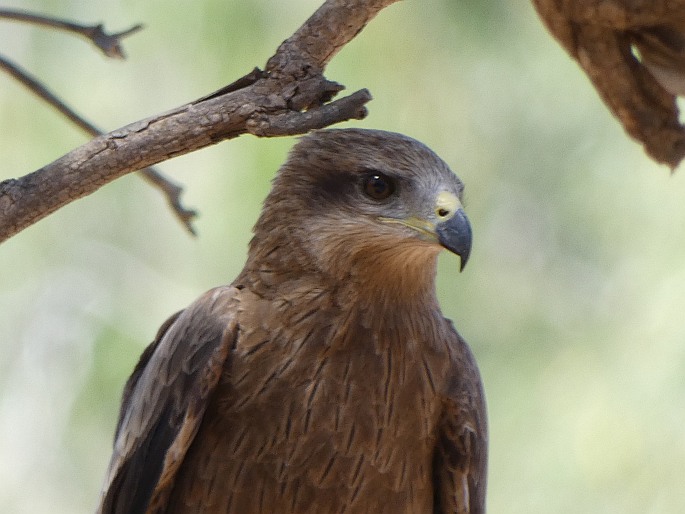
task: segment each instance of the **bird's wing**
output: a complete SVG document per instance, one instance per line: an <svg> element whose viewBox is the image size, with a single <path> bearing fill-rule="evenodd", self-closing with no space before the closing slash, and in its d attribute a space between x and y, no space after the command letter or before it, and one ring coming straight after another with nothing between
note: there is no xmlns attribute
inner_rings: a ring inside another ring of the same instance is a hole
<svg viewBox="0 0 685 514"><path fill-rule="evenodd" d="M435 498L434 514L484 514L487 473L487 415L484 394L479 372L474 358L469 348L456 332L453 332L454 339L451 346L456 350L453 372L449 385L443 413L440 425L434 462Z"/></svg>
<svg viewBox="0 0 685 514"><path fill-rule="evenodd" d="M227 286L209 291L186 309L172 316L160 329L155 340L145 351L126 385L115 438L113 454L102 491L98 514L137 514L157 512L164 508L173 485L176 473L198 429L210 396L218 381L231 348L237 337L236 315L238 310L237 289Z"/></svg>

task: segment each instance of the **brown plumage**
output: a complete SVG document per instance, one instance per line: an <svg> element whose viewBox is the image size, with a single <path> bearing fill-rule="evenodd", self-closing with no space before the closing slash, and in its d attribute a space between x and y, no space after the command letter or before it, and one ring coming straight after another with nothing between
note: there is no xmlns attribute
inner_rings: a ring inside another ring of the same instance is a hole
<svg viewBox="0 0 685 514"><path fill-rule="evenodd" d="M477 366L467 346L440 311L434 289L437 253L445 246L467 261L472 234L460 204L462 185L446 164L424 145L404 136L375 130L321 130L300 140L279 172L255 228L246 265L233 284L213 289L165 323L126 384L113 454L101 497L100 513L351 514L480 514L484 512L487 444L485 405Z"/></svg>

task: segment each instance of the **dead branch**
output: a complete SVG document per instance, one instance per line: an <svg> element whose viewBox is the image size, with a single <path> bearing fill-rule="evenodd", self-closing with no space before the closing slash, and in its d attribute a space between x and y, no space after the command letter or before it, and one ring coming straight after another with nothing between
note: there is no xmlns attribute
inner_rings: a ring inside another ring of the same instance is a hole
<svg viewBox="0 0 685 514"><path fill-rule="evenodd" d="M103 135L102 131L79 115L36 79L15 64L0 56L0 69L5 71L37 96L50 105L77 126L92 137ZM191 221L198 215L195 210L185 208L182 204L181 199L183 189L154 168L148 167L139 172L144 179L158 189L166 196L167 202L176 216L190 234L195 235L195 231Z"/></svg>
<svg viewBox="0 0 685 514"><path fill-rule="evenodd" d="M193 209L188 209L184 207L181 201L181 197L184 190L181 186L173 182L154 167L147 167L139 172L142 177L165 195L168 204L172 211L190 234L196 236L197 234L193 225L193 221L197 216L197 211Z"/></svg>
<svg viewBox="0 0 685 514"><path fill-rule="evenodd" d="M8 9L0 9L0 19L3 19L28 23L61 30L84 37L92 42L106 57L122 59L126 57L120 44L122 38L134 34L142 29L144 25L138 24L130 28L118 33L109 34L105 32L102 24L91 26L77 24L69 21L28 12L27 11Z"/></svg>
<svg viewBox="0 0 685 514"><path fill-rule="evenodd" d="M262 136L299 134L353 118L360 119L366 115L365 105L371 97L364 89L346 98L328 103L342 87L325 79L323 73L325 66L340 48L356 36L379 11L398 0L327 0L278 50L268 62L264 72L253 72L233 86L165 113L145 119L98 137L38 170L23 177L0 182L0 242L6 239L70 202L93 192L103 185L123 175L180 155L247 133Z"/></svg>
<svg viewBox="0 0 685 514"><path fill-rule="evenodd" d="M627 133L643 144L647 153L657 161L675 168L685 156L685 128L680 124L675 94L680 94L680 88L685 82L685 0L652 0L648 2L636 2L632 0L532 0L539 14L552 34L585 71L605 103L622 124ZM634 56L634 47L641 58Z"/></svg>

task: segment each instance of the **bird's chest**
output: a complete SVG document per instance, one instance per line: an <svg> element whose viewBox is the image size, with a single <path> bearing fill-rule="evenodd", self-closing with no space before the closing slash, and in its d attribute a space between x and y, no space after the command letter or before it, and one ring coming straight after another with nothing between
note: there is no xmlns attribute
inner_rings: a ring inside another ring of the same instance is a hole
<svg viewBox="0 0 685 514"><path fill-rule="evenodd" d="M286 500L298 503L302 509L293 508L293 512L328 512L346 504L350 513L354 504L366 512L410 512L423 510L432 502L431 469L436 427L441 407L441 391L446 380L449 358L404 327L375 330L352 324L348 320L337 324L319 324L308 333L300 333L297 329L259 330L242 335L220 385L214 404L214 423L223 438L222 448L233 467L227 474L231 480L261 485L279 504Z"/></svg>
<svg viewBox="0 0 685 514"><path fill-rule="evenodd" d="M432 465L438 420L450 361L448 349L435 343L440 339L428 324L403 325L401 321L370 329L367 322L354 317L334 317L320 307L314 307L272 318L273 310L249 309L254 317L241 321L241 330L205 416L176 489L178 497L197 499L183 507L203 511L210 504L216 512L250 514L254 512L309 513L396 513L431 512L433 499Z"/></svg>
<svg viewBox="0 0 685 514"><path fill-rule="evenodd" d="M373 431L377 440L379 432L387 432L385 437L400 438L410 433L414 437L428 437L438 406L438 397L446 379L450 359L446 349L425 338L435 337L433 332L401 321L368 327L355 315L334 320L326 319L325 314L313 310L297 315L277 328L266 323L259 329L241 335L221 386L226 388L226 411L238 413L248 409L279 413L286 422L282 429L289 434L298 433L302 435L317 431L336 433L348 430L353 422L362 432L357 437L366 437L365 431Z"/></svg>

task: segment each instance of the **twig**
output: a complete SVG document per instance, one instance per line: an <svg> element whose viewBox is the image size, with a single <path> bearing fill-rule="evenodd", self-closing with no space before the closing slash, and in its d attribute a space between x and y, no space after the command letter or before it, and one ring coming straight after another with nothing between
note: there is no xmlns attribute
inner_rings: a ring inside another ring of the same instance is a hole
<svg viewBox="0 0 685 514"><path fill-rule="evenodd" d="M368 90L362 89L348 96L309 110L305 112L293 111L278 115L251 118L247 123L247 129L251 134L261 137L269 137L301 134L309 130L322 128L331 125L341 119L364 119L368 112L364 104L373 98Z"/></svg>
<svg viewBox="0 0 685 514"><path fill-rule="evenodd" d="M144 28L143 24L138 24L128 29L118 33L109 34L105 32L102 24L98 24L93 26L87 26L60 19L32 13L20 10L0 9L0 18L9 20L29 23L35 25L39 25L64 31L82 36L90 40L106 57L124 59L125 55L121 46L121 39L137 32Z"/></svg>
<svg viewBox="0 0 685 514"><path fill-rule="evenodd" d="M0 69L5 71L33 93L46 102L88 134L94 137L102 135L102 131L79 115L36 79L15 64L0 56ZM185 208L181 202L182 188L171 181L156 169L149 167L139 171L145 180L152 184L165 194L168 203L176 216L191 235L197 235L191 221L198 215L195 210Z"/></svg>
<svg viewBox="0 0 685 514"><path fill-rule="evenodd" d="M197 234L193 224L193 220L198 214L196 210L185 208L181 202L181 196L183 192L183 188L169 179L169 178L162 174L154 167L149 167L144 169L140 172L145 180L152 184L164 193L168 203L174 213L191 235L196 236Z"/></svg>

